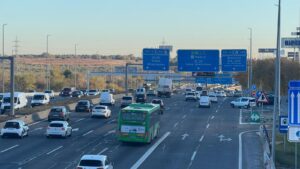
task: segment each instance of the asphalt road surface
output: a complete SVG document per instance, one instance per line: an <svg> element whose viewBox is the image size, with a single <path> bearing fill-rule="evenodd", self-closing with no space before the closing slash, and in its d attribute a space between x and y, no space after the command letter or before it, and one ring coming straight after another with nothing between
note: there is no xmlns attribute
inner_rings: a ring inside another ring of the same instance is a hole
<svg viewBox="0 0 300 169"><path fill-rule="evenodd" d="M234 109L230 107L229 103L233 98L218 98L219 103L214 103L211 108L198 108L198 102L185 102L183 94L172 95L172 98L163 98L165 103L165 112L162 116L161 121L161 127L159 135L151 144L145 144L121 143L116 138L117 114L120 109L118 104L112 108L112 117L108 119L100 118L91 118L89 113L72 113L70 123L73 128L73 133L71 137L65 139L61 138L46 138L45 133L48 121L41 121L36 123L30 124L30 131L29 136L22 139L14 138L10 138L0 139L0 168L3 169L67 169L76 167L82 155L87 154L104 154L109 156L115 168L120 169L133 169L137 168L146 169L221 169L262 168L261 163L262 156L260 142L255 130L258 130L258 125L239 125L240 113L239 109Z"/></svg>

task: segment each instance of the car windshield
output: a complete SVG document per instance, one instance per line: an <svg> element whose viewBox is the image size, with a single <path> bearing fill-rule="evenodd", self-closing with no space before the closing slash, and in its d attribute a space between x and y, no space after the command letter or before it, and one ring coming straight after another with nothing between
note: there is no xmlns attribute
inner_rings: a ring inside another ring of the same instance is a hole
<svg viewBox="0 0 300 169"><path fill-rule="evenodd" d="M34 95L33 100L42 100L46 97L44 95Z"/></svg>
<svg viewBox="0 0 300 169"><path fill-rule="evenodd" d="M63 92L70 92L71 90L71 88L65 88L64 87Z"/></svg>
<svg viewBox="0 0 300 169"><path fill-rule="evenodd" d="M155 104L161 104L161 100L153 100L152 103Z"/></svg>
<svg viewBox="0 0 300 169"><path fill-rule="evenodd" d="M50 123L50 125L48 126L53 127L63 127L63 124L61 123Z"/></svg>
<svg viewBox="0 0 300 169"><path fill-rule="evenodd" d="M103 167L102 162L99 160L81 160L79 166L88 167Z"/></svg>
<svg viewBox="0 0 300 169"><path fill-rule="evenodd" d="M46 91L43 93L52 93L52 91Z"/></svg>
<svg viewBox="0 0 300 169"><path fill-rule="evenodd" d="M88 105L88 102L84 101L82 101L78 102L79 107L80 106L83 106Z"/></svg>
<svg viewBox="0 0 300 169"><path fill-rule="evenodd" d="M12 128L19 129L20 127L19 123L17 122L6 122L4 128Z"/></svg>
<svg viewBox="0 0 300 169"><path fill-rule="evenodd" d="M240 100L243 102L247 102L249 99L244 98Z"/></svg>

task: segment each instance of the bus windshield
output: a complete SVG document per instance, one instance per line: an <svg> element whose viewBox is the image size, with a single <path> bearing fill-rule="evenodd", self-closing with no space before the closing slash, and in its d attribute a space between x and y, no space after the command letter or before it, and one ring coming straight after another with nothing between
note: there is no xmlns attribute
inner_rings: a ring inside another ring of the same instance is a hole
<svg viewBox="0 0 300 169"><path fill-rule="evenodd" d="M146 115L146 113L139 111L122 111L121 115L122 119L122 120L127 121L136 121L141 122L145 121Z"/></svg>

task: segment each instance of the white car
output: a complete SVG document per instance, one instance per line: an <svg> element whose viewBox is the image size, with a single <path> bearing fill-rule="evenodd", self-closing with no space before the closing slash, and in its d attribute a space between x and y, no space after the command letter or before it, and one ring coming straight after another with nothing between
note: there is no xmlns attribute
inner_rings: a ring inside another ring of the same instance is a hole
<svg viewBox="0 0 300 169"><path fill-rule="evenodd" d="M50 122L46 131L46 135L48 139L51 136L60 136L65 138L72 135L72 128L69 124L68 122L64 121L54 121Z"/></svg>
<svg viewBox="0 0 300 169"><path fill-rule="evenodd" d="M48 94L51 99L53 99L55 96L55 94L53 90L45 90L44 93Z"/></svg>
<svg viewBox="0 0 300 169"><path fill-rule="evenodd" d="M111 116L111 110L107 107L109 106L98 105L94 107L93 106L92 113L92 117L98 116L102 116L106 118L112 117Z"/></svg>
<svg viewBox="0 0 300 169"><path fill-rule="evenodd" d="M113 166L109 159L106 155L83 155L78 165L77 164L77 169L113 169Z"/></svg>
<svg viewBox="0 0 300 169"><path fill-rule="evenodd" d="M216 95L217 94L211 93L210 92L209 97L211 101L211 102L216 103L218 102L218 99Z"/></svg>
<svg viewBox="0 0 300 169"><path fill-rule="evenodd" d="M3 128L2 127L1 132L2 138L3 138L7 136L17 136L21 138L25 137L23 136L28 136L29 127L21 120L7 120Z"/></svg>
<svg viewBox="0 0 300 169"><path fill-rule="evenodd" d="M94 89L90 89L92 90L88 90L87 95L90 96L95 96L100 94L98 90Z"/></svg>
<svg viewBox="0 0 300 169"><path fill-rule="evenodd" d="M233 108L237 107L240 108L248 108L256 106L256 102L255 98L249 97L240 97L230 103Z"/></svg>
<svg viewBox="0 0 300 169"><path fill-rule="evenodd" d="M197 98L197 94L194 92L190 92L186 94L185 97L185 101L192 100L197 101L198 99Z"/></svg>
<svg viewBox="0 0 300 169"><path fill-rule="evenodd" d="M211 104L211 101L209 96L201 96L199 102L199 107L206 107L210 108Z"/></svg>

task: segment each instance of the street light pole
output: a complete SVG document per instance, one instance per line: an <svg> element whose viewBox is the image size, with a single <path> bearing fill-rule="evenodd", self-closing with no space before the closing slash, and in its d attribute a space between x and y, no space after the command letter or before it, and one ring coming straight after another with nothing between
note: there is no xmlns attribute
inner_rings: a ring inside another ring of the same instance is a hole
<svg viewBox="0 0 300 169"><path fill-rule="evenodd" d="M253 76L252 65L252 28L248 28L250 32L250 63L249 78L249 87L250 89L253 84L252 83Z"/></svg>
<svg viewBox="0 0 300 169"><path fill-rule="evenodd" d="M275 73L276 71L275 78L275 86L274 91L275 89L274 107L273 112L273 117L272 136L272 143L271 156L274 163L275 161L275 155L276 147L275 149L276 143L276 124L277 124L276 120L277 114L276 112L278 111L280 112L279 108L280 108L280 68L280 39L281 33L280 35L281 29L281 0L279 0L278 9L278 14L277 33L277 46L276 51L277 49L276 56L276 62Z"/></svg>
<svg viewBox="0 0 300 169"><path fill-rule="evenodd" d="M2 57L4 57L5 53L4 55L5 51L4 52L5 49L4 48L5 44L4 46L5 43L4 38L5 40L4 36L5 34L4 29L7 24L2 24L2 34L3 32L2 39ZM2 65L1 63L2 67L2 93L6 92L5 91L5 82L4 73L5 75L4 70L4 60L2 60Z"/></svg>
<svg viewBox="0 0 300 169"><path fill-rule="evenodd" d="M47 34L46 39L46 51L47 59L47 63L46 78L47 76L46 81L47 85L47 89L50 90L50 67L49 69L50 65L49 66L50 62L49 57L48 45L49 43L48 42L50 34Z"/></svg>
<svg viewBox="0 0 300 169"><path fill-rule="evenodd" d="M73 87L77 88L77 64L74 65L75 67L74 80L75 86ZM74 60L76 60L77 52L77 44L75 44L75 56ZM76 63L76 62L75 61L75 63Z"/></svg>

